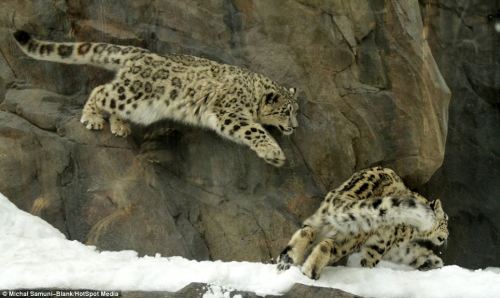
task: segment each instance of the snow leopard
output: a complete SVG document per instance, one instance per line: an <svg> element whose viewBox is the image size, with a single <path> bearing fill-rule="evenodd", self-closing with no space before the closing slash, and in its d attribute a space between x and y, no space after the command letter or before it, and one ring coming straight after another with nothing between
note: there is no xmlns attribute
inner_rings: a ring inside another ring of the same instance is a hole
<svg viewBox="0 0 500 298"><path fill-rule="evenodd" d="M430 249L426 247L422 241L427 241L436 246L442 246L448 238L448 218L439 199L430 202L418 193L411 191L394 171L388 168L372 167L355 173L341 185L328 193L317 211L303 222L302 228L295 232L286 247L277 258L278 271L287 270L292 265L301 266L302 273L313 279L318 279L323 268L354 252L361 252L360 266L373 268L382 259L408 265L421 270L443 267L443 261Z"/></svg>
<svg viewBox="0 0 500 298"><path fill-rule="evenodd" d="M285 135L291 135L298 126L297 116L298 110L297 92L295 88L286 88L263 75L255 73L241 67L220 63L207 59L194 56L171 54L162 56L142 48L104 43L78 42L57 42L37 40L25 31L19 30L14 33L14 38L24 53L35 59L70 64L86 64L111 70L116 72L114 80L93 89L82 111L81 121L88 130L102 130L105 124L104 115L109 115L110 130L115 135L125 137L131 133L129 122L145 125L164 119L168 119L209 129L230 140L247 146L268 163L278 167L282 166L286 159L282 149L264 126L275 126Z"/></svg>

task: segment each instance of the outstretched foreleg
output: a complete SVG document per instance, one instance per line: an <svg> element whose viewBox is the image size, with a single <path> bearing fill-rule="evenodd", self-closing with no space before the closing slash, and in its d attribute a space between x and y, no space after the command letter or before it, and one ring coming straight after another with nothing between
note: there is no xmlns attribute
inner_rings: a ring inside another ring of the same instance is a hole
<svg viewBox="0 0 500 298"><path fill-rule="evenodd" d="M274 166L279 167L283 165L286 159L282 150L278 144L270 134L259 124L251 121L251 120L242 118L233 113L229 113L226 117L219 117L216 129L218 133L238 143L246 144L252 150L256 152L259 157L263 159L268 163Z"/></svg>

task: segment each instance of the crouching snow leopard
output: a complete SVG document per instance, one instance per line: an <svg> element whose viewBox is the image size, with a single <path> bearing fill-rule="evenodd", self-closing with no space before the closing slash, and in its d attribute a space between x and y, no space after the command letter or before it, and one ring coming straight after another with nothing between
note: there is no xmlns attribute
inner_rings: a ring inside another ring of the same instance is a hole
<svg viewBox="0 0 500 298"><path fill-rule="evenodd" d="M292 265L302 265L302 272L311 279L318 279L323 268L354 252L361 252L361 266L373 267L382 259L404 264L423 270L443 267L443 262L433 251L421 245L422 241L428 241L437 246L443 245L448 237L448 217L443 210L440 200L430 202L420 195L409 190L392 169L378 167L358 171L336 189L328 193L317 211L310 217L304 221L302 228L295 232L288 244L278 258L278 270L286 270Z"/></svg>
<svg viewBox="0 0 500 298"><path fill-rule="evenodd" d="M130 132L128 121L146 125L162 119L169 119L208 128L229 139L248 146L267 162L275 166L282 166L285 161L285 155L273 137L264 129L263 125L276 126L284 135L290 135L298 125L297 118L298 105L294 88L286 89L264 76L239 67L219 63L198 57L182 55L171 55L161 56L140 48L101 43L75 42L77 43L41 41L32 38L26 31L16 31L14 37L21 48L27 55L36 59L72 64L88 64L116 71L116 75L113 81L95 88L92 92L83 109L81 121L88 129L101 130L105 123L103 112L110 115L109 120L111 132L116 135L126 137Z"/></svg>

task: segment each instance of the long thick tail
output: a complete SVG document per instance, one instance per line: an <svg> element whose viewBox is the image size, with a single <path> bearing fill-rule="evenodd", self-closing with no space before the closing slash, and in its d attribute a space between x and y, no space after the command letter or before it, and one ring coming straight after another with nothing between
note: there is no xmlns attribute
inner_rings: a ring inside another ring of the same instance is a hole
<svg viewBox="0 0 500 298"><path fill-rule="evenodd" d="M401 224L416 227L418 230L425 231L432 229L436 222L436 216L430 206L421 202L413 196L403 197L388 196L386 197L371 198L350 203L347 203L345 208L341 208L342 212L335 213L330 217L331 223L335 225L337 229L347 232L370 232L384 226L392 226Z"/></svg>
<svg viewBox="0 0 500 298"><path fill-rule="evenodd" d="M116 70L122 67L128 60L133 58L142 53L148 52L147 50L131 46L125 46L103 43L77 42L62 42L42 41L35 39L28 33L24 31L16 31L13 35L21 49L29 56L35 59L70 64L87 64L112 70Z"/></svg>

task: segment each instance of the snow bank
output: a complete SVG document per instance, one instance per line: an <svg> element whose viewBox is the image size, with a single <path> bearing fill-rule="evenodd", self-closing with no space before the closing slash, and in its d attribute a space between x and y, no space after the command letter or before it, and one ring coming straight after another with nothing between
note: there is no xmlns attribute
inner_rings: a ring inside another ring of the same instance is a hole
<svg viewBox="0 0 500 298"><path fill-rule="evenodd" d="M160 291L177 291L192 282L201 282L213 285L204 297L226 297L229 289L255 292L260 295L277 295L286 293L295 283L337 288L366 297L500 297L500 268L492 268L472 271L456 266L447 266L441 269L424 272L409 270L404 267L383 263L377 268L372 269L345 267L330 267L324 271L319 281L312 281L301 274L298 268L293 268L278 275L274 265L247 262L193 261L178 257L145 256L140 258L135 251L99 252L95 247L68 240L57 230L41 219L20 210L6 198L0 194L0 283L0 289L43 288Z"/></svg>

